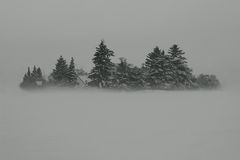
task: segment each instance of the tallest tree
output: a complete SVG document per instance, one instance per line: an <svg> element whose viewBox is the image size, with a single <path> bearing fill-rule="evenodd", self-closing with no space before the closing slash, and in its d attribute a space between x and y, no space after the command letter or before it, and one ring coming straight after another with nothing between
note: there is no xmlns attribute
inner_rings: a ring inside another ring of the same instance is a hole
<svg viewBox="0 0 240 160"><path fill-rule="evenodd" d="M145 65L148 70L146 80L151 87L154 88L163 87L164 83L168 82L167 81L167 68L168 70L167 61L167 56L166 56L164 51L159 49L158 45L157 47L154 48L153 52L149 53L147 56L146 60Z"/></svg>
<svg viewBox="0 0 240 160"><path fill-rule="evenodd" d="M169 59L171 63L172 77L172 78L174 82L177 87L182 86L186 87L190 87L192 84L192 80L193 76L192 74L192 70L188 67L186 58L184 56L185 52L184 52L175 44L170 48L168 52L169 54Z"/></svg>
<svg viewBox="0 0 240 160"><path fill-rule="evenodd" d="M97 46L96 51L92 60L95 66L93 68L90 73L89 77L91 80L90 85L101 88L105 88L109 87L111 83L111 79L112 69L114 65L111 61L110 57L114 56L114 52L112 50L108 49L103 40L102 40L98 47Z"/></svg>

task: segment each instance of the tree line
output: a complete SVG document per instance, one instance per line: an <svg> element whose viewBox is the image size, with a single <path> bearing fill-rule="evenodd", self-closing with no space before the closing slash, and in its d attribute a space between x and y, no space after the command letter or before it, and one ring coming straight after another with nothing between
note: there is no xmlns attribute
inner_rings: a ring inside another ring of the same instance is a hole
<svg viewBox="0 0 240 160"><path fill-rule="evenodd" d="M193 70L189 67L185 56L185 52L181 50L179 46L175 44L171 46L167 52L159 48L158 46L154 48L152 52L148 53L144 62L140 68L132 64L128 63L126 58L120 58L118 63L114 63L110 60L114 56L114 51L108 48L104 41L102 40L96 49L96 51L92 59L94 66L89 73L75 68L74 60L72 57L69 65L61 55L59 58L51 74L46 79L42 74L41 69L34 66L32 72L29 67L27 72L24 76L23 80L20 85L21 88L41 88L50 86L65 87L75 87L81 85L83 87L92 87L112 89L168 89L166 90L175 89L186 89L209 88L216 88L220 86L220 82L215 75L201 74L197 76L193 74ZM88 80L83 81L82 76L87 76Z"/></svg>

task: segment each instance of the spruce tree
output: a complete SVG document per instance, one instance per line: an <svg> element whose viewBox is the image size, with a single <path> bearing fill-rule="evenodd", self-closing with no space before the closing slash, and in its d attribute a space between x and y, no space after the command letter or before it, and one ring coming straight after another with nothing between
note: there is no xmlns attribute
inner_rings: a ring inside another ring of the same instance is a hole
<svg viewBox="0 0 240 160"><path fill-rule="evenodd" d="M98 47L97 46L96 51L92 60L95 66L93 68L90 73L89 77L91 80L90 85L102 88L106 88L111 86L112 81L111 77L112 73L112 69L114 65L111 61L110 57L114 56L114 52L108 48L105 44L103 40L102 40Z"/></svg>
<svg viewBox="0 0 240 160"><path fill-rule="evenodd" d="M24 74L23 80L20 84L21 89L22 88L26 88L27 86L28 77L27 74Z"/></svg>
<svg viewBox="0 0 240 160"><path fill-rule="evenodd" d="M143 73L142 69L135 66L126 62L128 61L124 58L120 58L120 63L116 65L116 71L115 76L116 86L117 88L128 89L139 89L144 87L144 80Z"/></svg>
<svg viewBox="0 0 240 160"><path fill-rule="evenodd" d="M116 71L115 76L117 88L127 88L127 87L129 80L130 69L131 65L126 62L128 61L124 58L120 58L120 63L116 65Z"/></svg>
<svg viewBox="0 0 240 160"><path fill-rule="evenodd" d="M184 56L185 53L175 44L170 48L168 52L169 54L169 58L171 65L172 74L171 76L173 81L177 88L178 87L182 86L185 87L190 87L192 84L191 80L192 78L192 70L188 67L186 59Z"/></svg>
<svg viewBox="0 0 240 160"><path fill-rule="evenodd" d="M53 71L51 75L53 79L53 83L59 85L66 85L68 80L67 78L68 70L68 66L65 59L64 59L61 55L57 61L56 66L55 64L55 69L53 69Z"/></svg>
<svg viewBox="0 0 240 160"><path fill-rule="evenodd" d="M38 75L36 66L34 64L33 70L31 74L31 77L34 84L37 79L38 81Z"/></svg>
<svg viewBox="0 0 240 160"><path fill-rule="evenodd" d="M141 89L145 87L145 83L144 79L143 70L141 68L134 66L132 68L131 66L129 72L128 77L128 81L127 86L131 89Z"/></svg>
<svg viewBox="0 0 240 160"><path fill-rule="evenodd" d="M28 67L28 70L26 74L24 74L23 80L20 85L21 88L28 88L33 87L33 80L32 79L30 67Z"/></svg>
<svg viewBox="0 0 240 160"><path fill-rule="evenodd" d="M44 79L42 73L41 68L39 66L37 69L37 79L39 80L43 80Z"/></svg>
<svg viewBox="0 0 240 160"><path fill-rule="evenodd" d="M147 56L145 63L145 67L146 67L148 71L146 77L146 81L152 88L161 87L163 84L168 82L167 77L167 60L168 62L167 56L166 56L164 51L159 49L158 45L157 47L154 48L153 52L149 53Z"/></svg>
<svg viewBox="0 0 240 160"><path fill-rule="evenodd" d="M26 74L29 80L31 79L31 71L29 66L28 69L27 74Z"/></svg>
<svg viewBox="0 0 240 160"><path fill-rule="evenodd" d="M30 67L28 67L27 76L27 81L26 82L28 86L33 86L33 82L34 82L31 71Z"/></svg>
<svg viewBox="0 0 240 160"><path fill-rule="evenodd" d="M69 85L73 86L77 85L77 74L75 68L74 60L72 57L71 60L68 70L68 72L67 76Z"/></svg>
<svg viewBox="0 0 240 160"><path fill-rule="evenodd" d="M44 78L40 67L38 67L37 70L37 81L40 81L42 86L45 86L46 85L46 81L45 78Z"/></svg>
<svg viewBox="0 0 240 160"><path fill-rule="evenodd" d="M43 78L42 73L40 68L36 68L36 66L34 66L32 72L31 71L29 66L28 69L27 73L24 74L23 80L20 85L21 88L33 88L41 86L45 86L44 85L46 82L47 81ZM37 84L37 81L39 81L42 83Z"/></svg>

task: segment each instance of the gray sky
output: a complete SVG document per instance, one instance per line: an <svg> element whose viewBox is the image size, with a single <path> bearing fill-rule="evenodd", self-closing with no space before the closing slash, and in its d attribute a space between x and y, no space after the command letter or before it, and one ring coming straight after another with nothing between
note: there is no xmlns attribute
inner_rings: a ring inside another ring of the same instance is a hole
<svg viewBox="0 0 240 160"><path fill-rule="evenodd" d="M240 1L234 0L146 0L144 1L136 0L34 0L0 0L0 81L1 85L7 82L12 76L18 83L22 78L22 76L29 65L38 65L47 73L51 71L59 55L62 55L69 60L71 56L75 57L77 66L83 67L88 71L92 65L91 59L101 39L105 39L108 47L115 51L115 56L114 61L120 57L126 57L130 63L138 65L144 62L145 57L156 45L166 50L174 43L178 44L184 50L189 61L189 65L194 69L195 73L215 73L225 83L237 82L236 77L239 81L240 58L238 49L240 40L240 30L239 12Z"/></svg>

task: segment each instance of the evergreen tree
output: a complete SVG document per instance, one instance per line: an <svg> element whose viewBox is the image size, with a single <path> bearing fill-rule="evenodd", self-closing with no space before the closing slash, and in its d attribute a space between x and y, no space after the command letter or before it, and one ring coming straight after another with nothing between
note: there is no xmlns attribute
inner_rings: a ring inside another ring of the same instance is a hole
<svg viewBox="0 0 240 160"><path fill-rule="evenodd" d="M34 64L33 70L31 74L32 81L34 84L37 79L38 81L38 75L36 66Z"/></svg>
<svg viewBox="0 0 240 160"><path fill-rule="evenodd" d="M56 66L55 64L55 69L53 69L53 71L51 75L53 83L59 85L66 85L68 80L67 76L68 72L68 66L65 59L64 59L61 55L57 61Z"/></svg>
<svg viewBox="0 0 240 160"><path fill-rule="evenodd" d="M33 82L34 82L31 71L30 67L28 67L27 76L27 81L26 82L28 86L33 86Z"/></svg>
<svg viewBox="0 0 240 160"><path fill-rule="evenodd" d="M20 84L21 89L22 88L26 88L27 87L27 83L28 79L27 74L24 74L23 80Z"/></svg>
<svg viewBox="0 0 240 160"><path fill-rule="evenodd" d="M110 87L112 83L112 72L114 64L111 61L110 57L114 56L114 52L112 50L108 49L103 40L101 42L97 48L96 49L96 54L95 52L94 57L92 60L95 66L93 68L90 73L89 78L91 79L91 83L90 81L89 85L98 87L103 88L101 87L105 88Z"/></svg>
<svg viewBox="0 0 240 160"><path fill-rule="evenodd" d="M147 56L145 63L145 67L146 67L148 71L146 77L146 82L153 88L160 87L166 83L168 82L167 71L168 64L168 60L167 56L166 56L164 51L159 49L159 47L155 47L153 51L154 52L149 53Z"/></svg>
<svg viewBox="0 0 240 160"><path fill-rule="evenodd" d="M138 67L134 66L130 68L128 76L128 81L127 86L131 89L141 89L145 87L145 83L142 69Z"/></svg>
<svg viewBox="0 0 240 160"><path fill-rule="evenodd" d="M37 77L36 81L39 81L40 82L42 87L46 85L46 81L45 78L44 78L40 67L38 67L37 70Z"/></svg>
<svg viewBox="0 0 240 160"><path fill-rule="evenodd" d="M130 69L131 65L126 62L128 61L124 58L120 58L120 63L116 65L116 71L115 76L116 82L115 82L117 86L115 87L120 88L127 88L127 87L129 80Z"/></svg>
<svg viewBox="0 0 240 160"><path fill-rule="evenodd" d="M116 65L116 71L115 76L116 86L117 88L128 89L138 89L143 88L144 84L144 82L143 73L141 69L133 65L126 62L128 61L124 58L120 58L120 63Z"/></svg>
<svg viewBox="0 0 240 160"><path fill-rule="evenodd" d="M30 67L28 67L28 70L26 74L24 74L23 80L20 85L21 88L28 88L33 87L33 79L32 79Z"/></svg>
<svg viewBox="0 0 240 160"><path fill-rule="evenodd" d="M69 85L75 86L76 84L77 86L77 74L75 68L74 60L72 57L71 60L68 70L68 72L67 76Z"/></svg>
<svg viewBox="0 0 240 160"><path fill-rule="evenodd" d="M32 73L29 66L28 69L27 73L24 74L23 80L20 85L21 88L30 88L43 87L46 82L47 81L43 78L42 73L40 68L36 68L36 66L34 66L33 69Z"/></svg>
<svg viewBox="0 0 240 160"><path fill-rule="evenodd" d="M159 48L158 46L154 48L153 52L149 53L147 56L145 64L146 67L151 68L155 65L157 60L162 53L162 52Z"/></svg>
<svg viewBox="0 0 240 160"><path fill-rule="evenodd" d="M37 69L37 80L43 80L44 79L42 73L41 68L39 66Z"/></svg>
<svg viewBox="0 0 240 160"><path fill-rule="evenodd" d="M31 71L29 66L28 69L28 70L26 75L29 81L31 80Z"/></svg>
<svg viewBox="0 0 240 160"><path fill-rule="evenodd" d="M171 65L171 69L172 71L171 76L173 81L177 88L178 87L182 86L185 87L190 87L192 84L191 80L192 78L192 70L188 67L186 59L183 55L186 54L175 44L170 48L168 52L169 54L169 58Z"/></svg>

